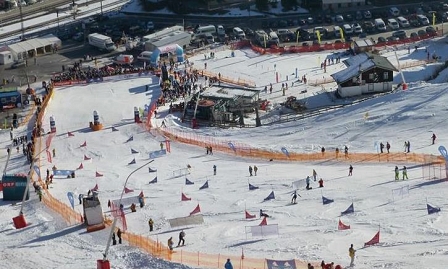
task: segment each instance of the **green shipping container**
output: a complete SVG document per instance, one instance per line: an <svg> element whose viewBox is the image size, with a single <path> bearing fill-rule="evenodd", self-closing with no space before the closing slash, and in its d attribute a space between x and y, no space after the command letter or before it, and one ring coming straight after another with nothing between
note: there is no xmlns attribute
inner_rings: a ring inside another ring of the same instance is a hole
<svg viewBox="0 0 448 269"><path fill-rule="evenodd" d="M3 175L2 179L3 195L3 200L6 201L20 201L24 198L23 197L27 184L27 176L25 175ZM28 188L26 195L26 200L30 199L29 198L29 190Z"/></svg>

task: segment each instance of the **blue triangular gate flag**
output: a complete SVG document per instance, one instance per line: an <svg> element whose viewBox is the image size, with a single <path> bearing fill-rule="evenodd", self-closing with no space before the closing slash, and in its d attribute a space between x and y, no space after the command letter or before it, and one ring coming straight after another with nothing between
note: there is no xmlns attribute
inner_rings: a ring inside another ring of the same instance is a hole
<svg viewBox="0 0 448 269"><path fill-rule="evenodd" d="M274 191L273 191L263 200L265 201L272 200L270 199L275 199Z"/></svg>
<svg viewBox="0 0 448 269"><path fill-rule="evenodd" d="M427 208L428 214L431 214L436 213L441 211L441 209L439 208L434 207L428 204L427 203Z"/></svg>
<svg viewBox="0 0 448 269"><path fill-rule="evenodd" d="M195 183L191 181L187 178L185 178L185 184L188 185L192 185Z"/></svg>
<svg viewBox="0 0 448 269"><path fill-rule="evenodd" d="M115 132L115 131L119 131L116 127L112 127L112 131Z"/></svg>
<svg viewBox="0 0 448 269"><path fill-rule="evenodd" d="M128 165L136 164L136 162L135 158L130 162L129 161Z"/></svg>
<svg viewBox="0 0 448 269"><path fill-rule="evenodd" d="M149 167L148 169L149 173L157 172L157 169L153 169Z"/></svg>
<svg viewBox="0 0 448 269"><path fill-rule="evenodd" d="M354 207L353 202L345 211L341 212L341 216L342 215L350 214L354 212Z"/></svg>
<svg viewBox="0 0 448 269"><path fill-rule="evenodd" d="M323 205L329 204L333 202L335 201L332 199L327 198L323 196L322 197Z"/></svg>
<svg viewBox="0 0 448 269"><path fill-rule="evenodd" d="M139 153L139 152L133 149L131 149L131 154L135 154Z"/></svg>
<svg viewBox="0 0 448 269"><path fill-rule="evenodd" d="M209 187L208 185L208 181L207 181L203 184L204 185L200 187L199 190L205 189Z"/></svg>
<svg viewBox="0 0 448 269"><path fill-rule="evenodd" d="M249 190L255 190L260 188L249 183Z"/></svg>
<svg viewBox="0 0 448 269"><path fill-rule="evenodd" d="M128 139L126 142L134 141L133 140L133 136L132 136L129 138Z"/></svg>
<svg viewBox="0 0 448 269"><path fill-rule="evenodd" d="M149 184L152 184L157 183L157 177L154 178L154 179L149 182Z"/></svg>

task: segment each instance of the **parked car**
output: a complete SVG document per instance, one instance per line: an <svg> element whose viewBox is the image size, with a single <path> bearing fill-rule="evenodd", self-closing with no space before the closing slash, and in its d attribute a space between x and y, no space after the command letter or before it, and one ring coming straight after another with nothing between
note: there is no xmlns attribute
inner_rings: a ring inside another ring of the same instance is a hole
<svg viewBox="0 0 448 269"><path fill-rule="evenodd" d="M427 28L426 26L426 33L432 36L437 34L437 32L432 26L428 26Z"/></svg>
<svg viewBox="0 0 448 269"><path fill-rule="evenodd" d="M335 22L338 23L342 23L344 21L344 17L341 15L336 15L335 18Z"/></svg>
<svg viewBox="0 0 448 269"><path fill-rule="evenodd" d="M389 41L397 41L400 39L398 37L390 36L386 39Z"/></svg>
<svg viewBox="0 0 448 269"><path fill-rule="evenodd" d="M363 33L363 30L359 23L355 23L354 25L353 23L352 29L353 27L353 31L354 33L359 35L359 34Z"/></svg>
<svg viewBox="0 0 448 269"><path fill-rule="evenodd" d="M363 12L363 15L365 19L371 19L372 17L372 15L370 11L368 10L367 10Z"/></svg>
<svg viewBox="0 0 448 269"><path fill-rule="evenodd" d="M362 12L358 10L358 12L357 10L355 14L355 18L358 22L359 21L363 19L363 15Z"/></svg>
<svg viewBox="0 0 448 269"><path fill-rule="evenodd" d="M377 43L383 43L387 42L387 39L383 37L379 36L381 37L378 37L377 41L379 42Z"/></svg>
<svg viewBox="0 0 448 269"><path fill-rule="evenodd" d="M405 31L403 30L398 30L400 31L396 31L392 33L392 36L396 37L400 39L406 39L407 37L407 35Z"/></svg>
<svg viewBox="0 0 448 269"><path fill-rule="evenodd" d="M15 69L23 67L27 66L26 65L26 61L20 60L22 61L17 61L13 63L10 67L11 69Z"/></svg>
<svg viewBox="0 0 448 269"><path fill-rule="evenodd" d="M374 26L373 22L369 21L364 21L362 27L363 28L365 32L370 33L374 33L375 31L375 24Z"/></svg>
<svg viewBox="0 0 448 269"><path fill-rule="evenodd" d="M419 35L415 32L413 32L410 34L410 38L416 40L414 39L419 39Z"/></svg>
<svg viewBox="0 0 448 269"><path fill-rule="evenodd" d="M419 37L426 37L427 33L425 30L419 30L418 33Z"/></svg>

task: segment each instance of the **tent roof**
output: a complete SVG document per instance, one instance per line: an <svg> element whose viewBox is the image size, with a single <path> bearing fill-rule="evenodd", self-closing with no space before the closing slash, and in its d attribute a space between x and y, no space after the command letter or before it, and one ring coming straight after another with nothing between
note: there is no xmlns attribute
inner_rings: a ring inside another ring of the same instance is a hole
<svg viewBox="0 0 448 269"><path fill-rule="evenodd" d="M52 34L44 36L35 38L12 44L8 46L10 50L16 53L21 53L40 48L50 45L56 44L61 42L61 40L53 35L50 35Z"/></svg>

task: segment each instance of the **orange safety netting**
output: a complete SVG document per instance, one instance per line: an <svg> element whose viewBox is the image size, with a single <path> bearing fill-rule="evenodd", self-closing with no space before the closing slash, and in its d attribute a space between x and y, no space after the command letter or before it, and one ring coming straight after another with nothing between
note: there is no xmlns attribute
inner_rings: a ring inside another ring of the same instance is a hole
<svg viewBox="0 0 448 269"><path fill-rule="evenodd" d="M444 163L444 159L440 156L436 156L428 154L410 153L403 153L399 152L393 153L350 153L346 155L342 152L336 153L337 151L320 153L301 153L291 152L287 155L280 151L256 148L245 144L232 142L233 147L229 147L229 141L222 141L210 136L203 136L189 132L183 132L173 128L160 128L159 131L166 137L179 142L201 147L212 146L214 151L219 151L244 157L256 158L268 160L297 161L320 161L324 160L328 161L351 162L349 163L366 162L370 163L379 162L408 163L425 163L425 159L431 157L436 163Z"/></svg>

